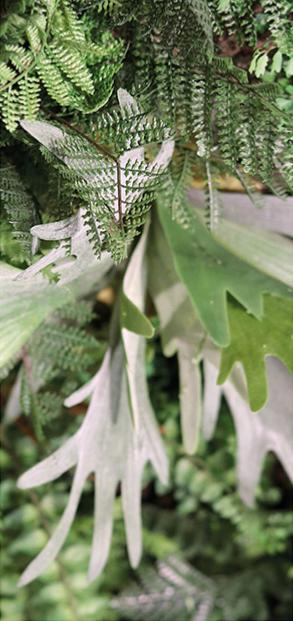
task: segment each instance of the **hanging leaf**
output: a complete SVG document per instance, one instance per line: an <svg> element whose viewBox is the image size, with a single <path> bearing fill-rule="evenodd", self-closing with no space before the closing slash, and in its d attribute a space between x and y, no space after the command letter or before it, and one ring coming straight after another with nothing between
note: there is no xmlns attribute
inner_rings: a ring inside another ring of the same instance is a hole
<svg viewBox="0 0 293 621"><path fill-rule="evenodd" d="M242 363L246 378L250 406L253 411L261 410L267 399L267 387L265 357L270 356L277 356L293 373L293 300L264 296L264 315L261 321L248 314L239 306L229 304L229 319L232 337L229 347L223 349L218 383L223 383L228 376L234 364L238 361Z"/></svg>
<svg viewBox="0 0 293 621"><path fill-rule="evenodd" d="M121 326L126 329L139 335L149 338L154 335L154 329L151 323L147 317L142 313L124 293L122 293L121 298Z"/></svg>
<svg viewBox="0 0 293 621"><path fill-rule="evenodd" d="M20 488L24 489L37 486L54 480L72 467L76 466L72 487L68 503L57 528L44 549L29 565L20 579L20 586L27 584L44 572L57 555L65 540L75 516L84 484L89 474L95 473L95 506L94 529L89 575L89 580L95 579L103 569L108 557L112 534L113 508L118 483L121 481L122 502L125 520L128 550L132 566L137 566L141 553L141 535L140 490L142 473L145 463L150 459L161 478L162 482L166 482L167 468L165 453L156 427L145 410L138 432L133 433L122 347L118 345L114 352L109 350L106 354L101 368L91 381L68 398L64 404L70 407L79 403L91 395L91 399L87 414L79 430L61 447L54 453L21 476L18 483Z"/></svg>
<svg viewBox="0 0 293 621"><path fill-rule="evenodd" d="M217 345L224 347L229 344L230 336L227 309L227 292L231 294L251 313L260 320L263 314L263 293L269 292L275 295L288 297L292 294L292 290L278 281L263 274L242 261L219 245L200 221L194 210L190 209L190 227L186 230L174 221L165 206L159 206L159 216L172 253L175 268L180 278L187 288L191 300L202 323Z"/></svg>
<svg viewBox="0 0 293 621"><path fill-rule="evenodd" d="M190 454L194 453L198 443L201 420L201 377L199 365L201 358L201 350L206 334L197 318L184 285L180 282L173 266L172 258L169 248L158 219L154 216L151 228L150 242L148 248L149 278L149 290L160 319L160 329L164 353L167 357L177 353L179 366L181 426L184 447L186 452Z"/></svg>
<svg viewBox="0 0 293 621"><path fill-rule="evenodd" d="M237 436L237 471L240 496L246 504L252 505L257 485L260 479L264 458L269 451L273 451L277 456L291 480L293 480L293 457L292 453L293 433L293 386L292 379L285 368L277 359L269 358L267 362L269 390L269 399L266 405L258 412L252 412L247 403L247 392L241 367L235 366L230 376L221 387L216 384L216 379L219 362L219 353L210 351L206 357L204 366L205 374L204 401L204 423L203 427L205 438L210 439L214 432L220 407L221 393L225 396L234 420Z"/></svg>

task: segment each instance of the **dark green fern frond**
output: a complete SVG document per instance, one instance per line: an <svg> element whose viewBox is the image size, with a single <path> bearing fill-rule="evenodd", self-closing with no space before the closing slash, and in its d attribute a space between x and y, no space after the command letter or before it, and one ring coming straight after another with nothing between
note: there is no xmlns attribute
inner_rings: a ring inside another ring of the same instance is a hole
<svg viewBox="0 0 293 621"><path fill-rule="evenodd" d="M72 325L61 323L49 322L43 324L34 335L31 341L29 348L30 355L32 356L35 376L40 380L40 374L43 381L48 381L48 377L59 370L70 371L85 369L92 363L99 352L99 344L95 338L89 334L82 328Z"/></svg>
<svg viewBox="0 0 293 621"><path fill-rule="evenodd" d="M211 54L213 49L213 41L210 10L206 0L173 0L167 3L163 0L154 0L151 4L145 0L138 2L135 0L121 0L120 5L113 12L113 22L116 24L122 24L133 19L138 22L146 35L152 33L167 48L171 49L176 47L178 53L186 57L200 43L203 54Z"/></svg>
<svg viewBox="0 0 293 621"><path fill-rule="evenodd" d="M93 250L99 257L102 249L110 249L117 262L125 258L128 246L145 220L147 212L154 199L155 192L161 188L166 178L164 168L150 161L139 159L131 159L133 153L124 151L121 156L114 155L105 147L71 127L58 134L59 138L51 140L48 148L41 147L48 163L53 156L58 171L64 180L73 197L77 197L83 208L83 216ZM133 138L123 130L127 145L143 147L146 140L150 143L157 142L163 131L163 137L170 135L170 131L163 121L158 123L143 116L137 121L138 135L133 132ZM110 142L113 130L111 120L118 118L124 129L124 123L130 127L130 113L120 117L116 111L112 115L108 114L109 124L103 121L105 141ZM51 124L47 132L53 132Z"/></svg>
<svg viewBox="0 0 293 621"><path fill-rule="evenodd" d="M42 427L46 427L52 422L61 416L63 405L63 397L58 393L51 391L43 391L38 393L36 402L37 414L38 418L42 423Z"/></svg>
<svg viewBox="0 0 293 621"><path fill-rule="evenodd" d="M278 136L273 145L274 157L277 163L277 168L291 193L293 192L293 145L292 134L293 130L292 125L287 119L283 119L278 127Z"/></svg>
<svg viewBox="0 0 293 621"><path fill-rule="evenodd" d="M29 258L31 253L31 241L30 228L37 223L38 219L37 217L35 201L25 186L15 166L7 159L3 157L1 160L0 175L0 193L1 207L7 219L13 227L14 231L13 235L20 244L27 258Z"/></svg>
<svg viewBox="0 0 293 621"><path fill-rule="evenodd" d="M118 597L112 600L112 607L125 617L137 621L170 621L189 621L197 619L201 621L207 621L214 605L215 589L213 583L188 564L174 557L171 557L158 563L157 570L150 567L141 569L138 573L138 580L131 585Z"/></svg>
<svg viewBox="0 0 293 621"><path fill-rule="evenodd" d="M73 304L66 306L64 306L59 310L57 315L61 322L65 321L70 324L73 324L81 328L88 324L93 320L95 316L90 303L80 300L79 300L78 304Z"/></svg>
<svg viewBox="0 0 293 621"><path fill-rule="evenodd" d="M184 227L188 228L190 220L189 213L185 208L186 189L191 185L193 172L193 165L196 158L196 154L188 149L178 148L175 153L170 169L169 183L166 188L166 193L168 204L170 206L173 218Z"/></svg>
<svg viewBox="0 0 293 621"><path fill-rule="evenodd" d="M215 35L223 37L226 35L231 36L236 35L237 39L240 44L247 44L253 47L256 42L256 25L253 13L253 0L207 0L212 17L213 31Z"/></svg>
<svg viewBox="0 0 293 621"><path fill-rule="evenodd" d="M235 110L236 104L237 90L234 85L228 82L222 82L218 81L216 92L216 121L217 139L221 156L226 166L232 171L234 171L237 164L237 158L238 158L236 141L237 121Z"/></svg>
<svg viewBox="0 0 293 621"><path fill-rule="evenodd" d="M96 125L97 130L102 141L107 143L113 145L115 150L119 153L132 149L145 144L162 142L168 139L172 136L172 131L168 125L160 117L153 114L148 115L142 111L128 109L118 110L114 110L99 115Z"/></svg>
<svg viewBox="0 0 293 621"><path fill-rule="evenodd" d="M44 427L60 415L64 399L67 395L66 391L75 390L78 377L85 378L84 373L102 357L104 349L100 342L84 328L94 317L88 304L83 302L69 306L54 314L36 330L26 345L21 351L18 358L22 359L22 365L20 369L20 404L22 413L30 417L36 434L41 442L44 438ZM51 389L51 384L58 379L59 385L58 395ZM3 374L9 372L16 360L13 360L9 368L1 370Z"/></svg>
<svg viewBox="0 0 293 621"><path fill-rule="evenodd" d="M261 6L263 7L268 26L272 35L280 50L290 56L293 52L293 42L291 17L292 7L290 0L261 0Z"/></svg>

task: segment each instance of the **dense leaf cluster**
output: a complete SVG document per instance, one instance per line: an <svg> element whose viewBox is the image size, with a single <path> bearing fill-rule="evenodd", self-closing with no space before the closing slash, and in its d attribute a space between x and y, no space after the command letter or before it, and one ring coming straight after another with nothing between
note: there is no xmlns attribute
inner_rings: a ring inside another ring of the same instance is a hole
<svg viewBox="0 0 293 621"><path fill-rule="evenodd" d="M227 401L237 429L237 478L241 499L252 505L266 452L273 450L291 477L289 398L288 370L265 358L276 356L292 371L292 243L281 235L234 225L223 218L219 178L232 175L253 202L256 187L283 198L292 192L292 122L286 100L289 88L282 90L266 71L266 58L271 60L275 73L289 78L292 47L289 1L262 0L257 8L252 0L102 0L98 1L26 0L5 4L1 10L0 99L2 105L0 187L1 208L0 245L4 260L0 265L0 375L7 376L15 365L17 372L6 410L5 422L25 414L40 442L45 442L47 429L62 416L64 397L68 407L79 407L88 398L87 415L65 444L22 476L18 484L24 488L50 482L74 466L75 472L68 503L56 531L22 575L21 584L27 584L44 572L57 555L72 524L87 476L95 476L95 514L90 579L98 577L109 555L116 490L120 484L128 552L132 566L137 567L142 551L140 492L145 462L152 463L162 486L167 484L167 458L150 399L145 373L145 339L155 334L150 318L157 316L165 356L177 355L182 436L185 451L191 455L200 444L201 430L208 440L215 429L222 394ZM213 511L235 527L239 539L261 532L262 519L251 525L238 500L218 483L211 490L204 475L202 487L194 483L199 502L210 504ZM114 308L109 329L101 330L101 341L84 326L94 318L89 309L98 290L111 290ZM187 201L187 193L197 176L206 194L205 214ZM273 552L284 544L275 534ZM179 484L175 500L181 505Z"/></svg>

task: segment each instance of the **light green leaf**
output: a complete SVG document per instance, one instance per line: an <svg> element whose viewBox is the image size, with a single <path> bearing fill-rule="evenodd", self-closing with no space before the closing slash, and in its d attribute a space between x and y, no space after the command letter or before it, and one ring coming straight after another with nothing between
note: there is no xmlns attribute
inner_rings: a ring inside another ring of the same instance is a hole
<svg viewBox="0 0 293 621"><path fill-rule="evenodd" d="M231 2L230 0L219 0L218 7L218 11L221 12L229 11Z"/></svg>
<svg viewBox="0 0 293 621"><path fill-rule="evenodd" d="M154 334L154 329L151 323L144 313L140 311L134 303L122 292L121 299L121 327L126 329L139 335L143 336L147 338L151 338Z"/></svg>
<svg viewBox="0 0 293 621"><path fill-rule="evenodd" d="M268 57L267 53L263 53L265 54L260 55L257 60L256 62L255 73L256 77L259 77L264 74L268 63Z"/></svg>
<svg viewBox="0 0 293 621"><path fill-rule="evenodd" d="M274 55L272 61L272 66L271 68L272 72L277 73L281 72L283 59L282 53L279 49Z"/></svg>
<svg viewBox="0 0 293 621"><path fill-rule="evenodd" d="M259 270L293 288L293 242L281 235L258 229L253 229L227 220L221 219L214 234L217 241L229 251Z"/></svg>
<svg viewBox="0 0 293 621"><path fill-rule="evenodd" d="M169 211L165 207L159 206L159 216L173 256L174 265L178 275L187 288L190 298L202 323L217 345L224 347L229 344L230 336L227 309L227 292L231 294L251 313L260 320L263 314L263 293L269 292L274 295L288 297L292 296L292 290L285 285L253 268L222 247L211 235L199 219L194 209L190 208L190 227L186 230L172 220Z"/></svg>
<svg viewBox="0 0 293 621"><path fill-rule="evenodd" d="M247 313L239 306L229 304L229 317L232 337L230 346L223 349L218 383L222 384L228 376L235 362L240 361L243 366L246 378L250 406L253 411L258 411L265 405L267 398L267 386L265 356L277 356L293 373L293 300L282 299L265 296L264 305L264 316L261 322Z"/></svg>

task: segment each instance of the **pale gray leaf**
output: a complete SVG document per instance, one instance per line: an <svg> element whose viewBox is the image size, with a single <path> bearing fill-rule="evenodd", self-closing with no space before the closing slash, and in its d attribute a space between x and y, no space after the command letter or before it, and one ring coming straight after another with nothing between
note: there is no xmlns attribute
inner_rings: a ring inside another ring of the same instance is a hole
<svg viewBox="0 0 293 621"><path fill-rule="evenodd" d="M196 359L194 347L183 342L179 342L178 347L179 376L180 382L180 401L181 423L184 450L189 454L193 454L196 450L198 442L201 423L201 411L202 407L201 390L201 375L199 367L200 360Z"/></svg>
<svg viewBox="0 0 293 621"><path fill-rule="evenodd" d="M69 469L75 465L77 458L77 439L76 435L71 438L51 455L27 471L19 478L17 483L19 488L22 489L32 488L49 482L54 480L60 476Z"/></svg>
<svg viewBox="0 0 293 621"><path fill-rule="evenodd" d="M35 559L31 562L23 573L19 581L19 586L24 586L36 578L45 571L56 557L64 542L70 529L72 523L74 519L79 502L85 478L82 468L78 466L76 470L70 495L68 503L59 524L46 546Z"/></svg>

